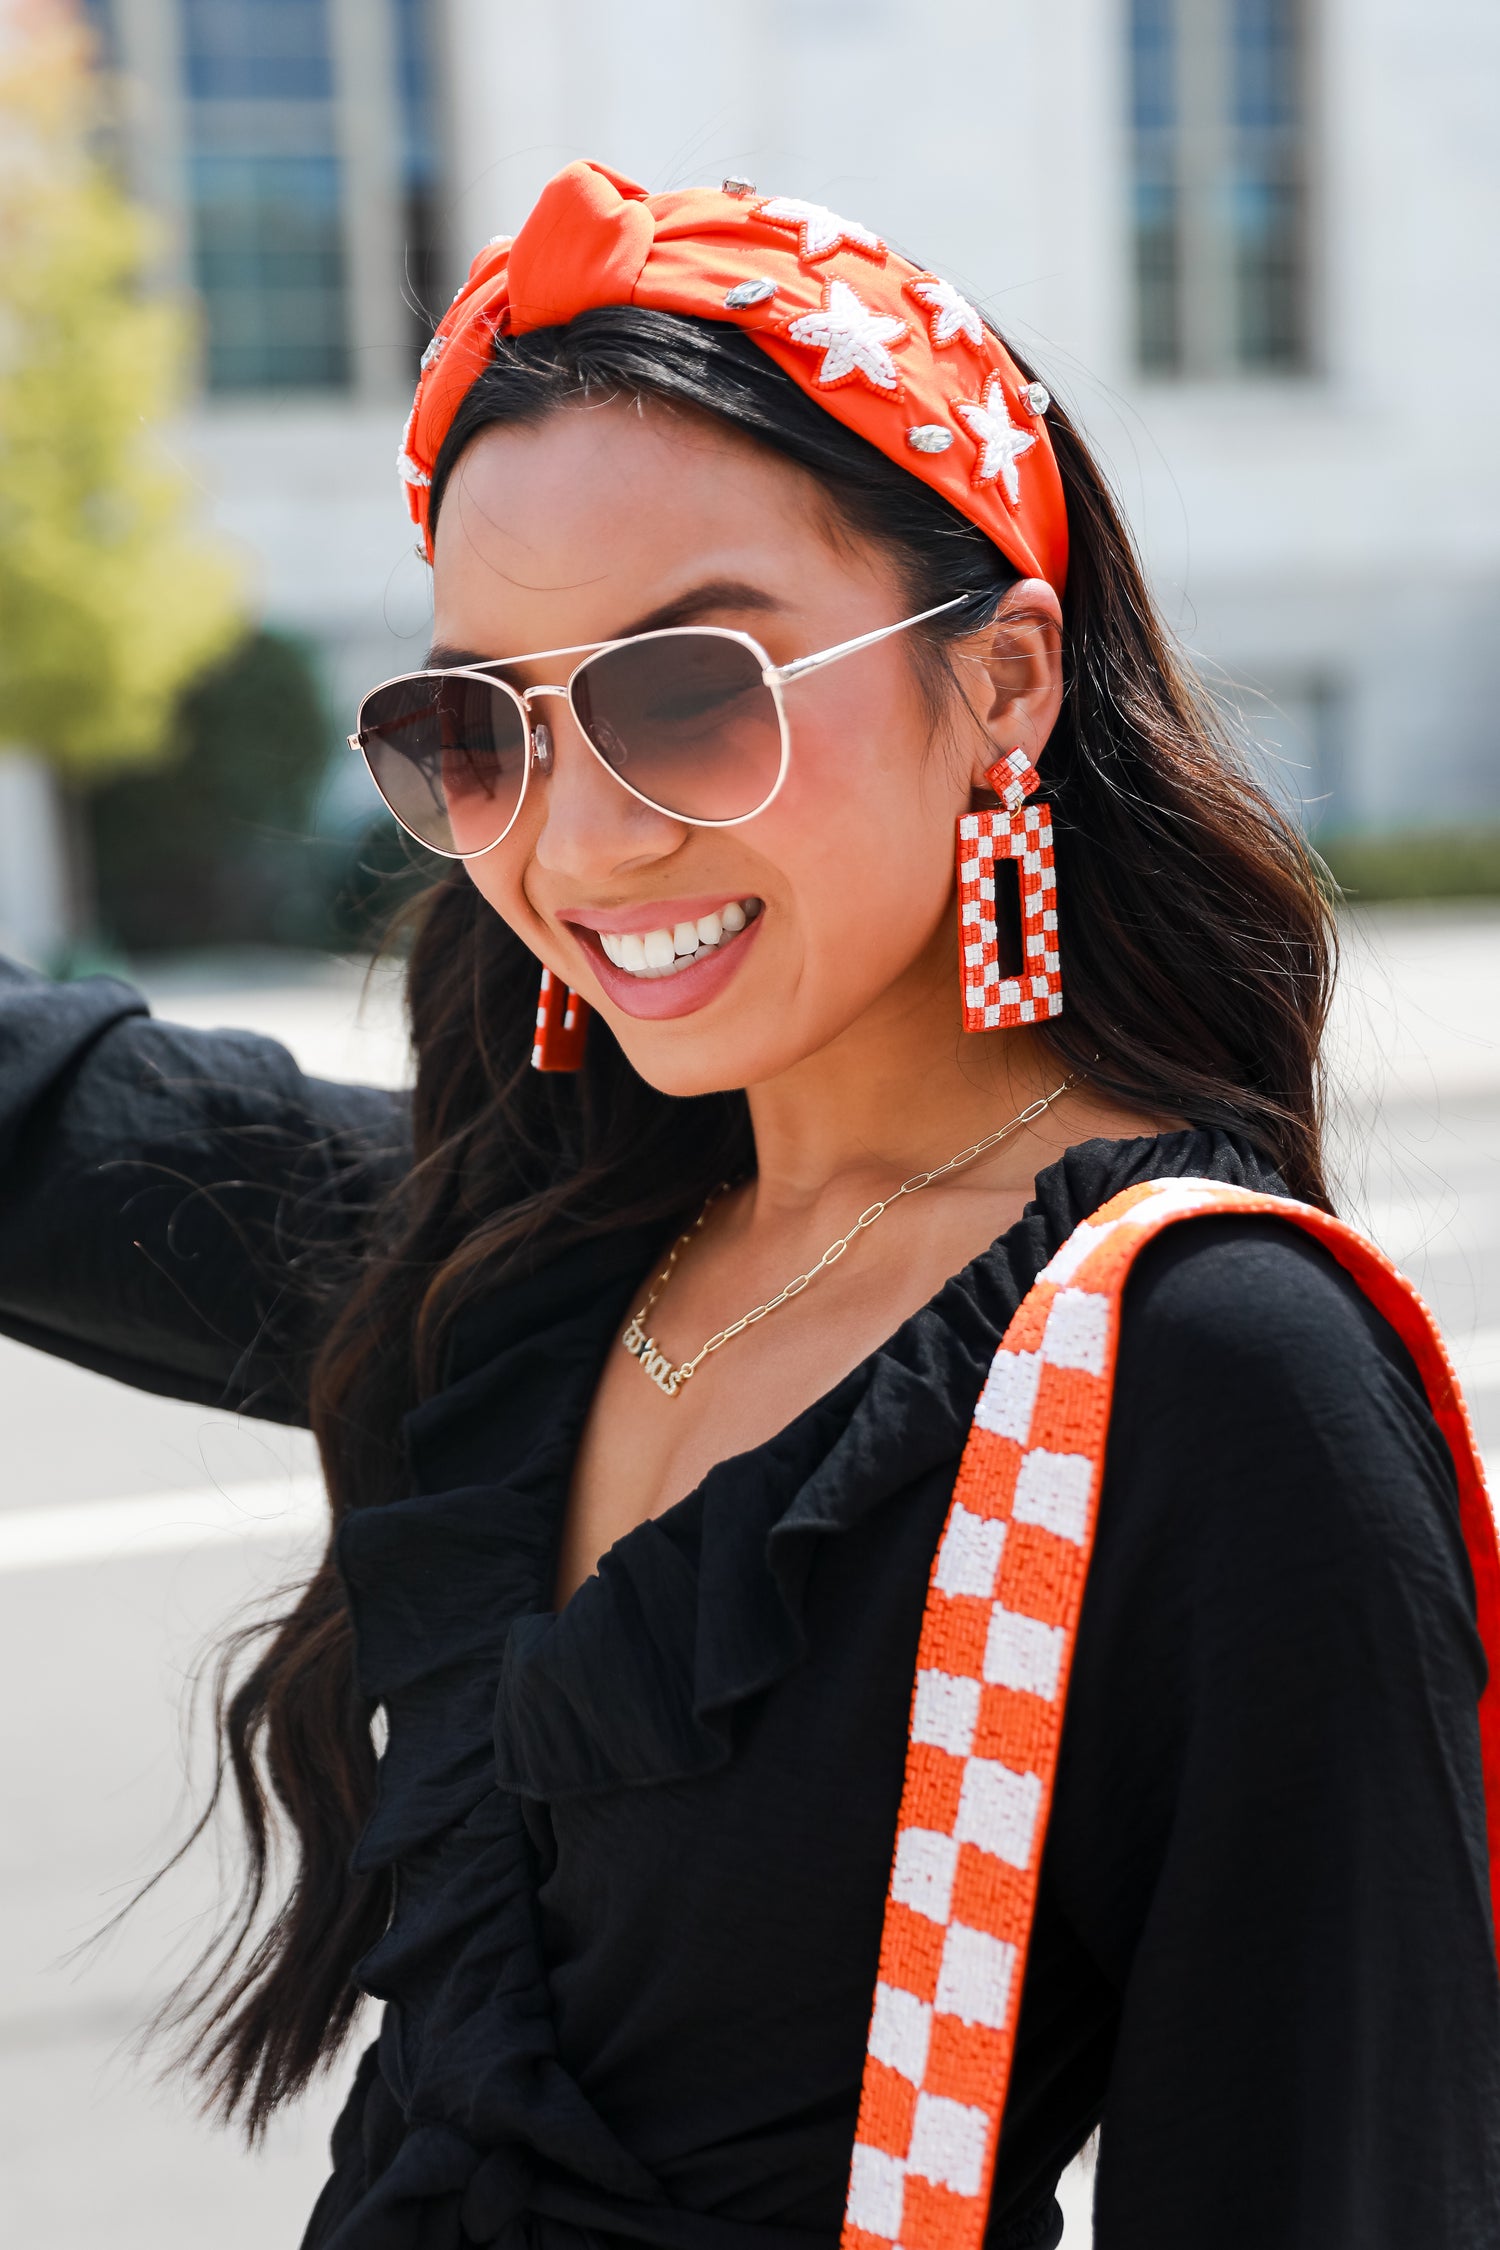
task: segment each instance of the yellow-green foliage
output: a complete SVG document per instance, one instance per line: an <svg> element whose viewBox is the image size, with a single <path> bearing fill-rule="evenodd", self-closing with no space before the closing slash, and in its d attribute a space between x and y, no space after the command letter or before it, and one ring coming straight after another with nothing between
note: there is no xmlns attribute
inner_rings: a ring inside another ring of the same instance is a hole
<svg viewBox="0 0 1500 2250"><path fill-rule="evenodd" d="M1350 904L1356 905L1391 900L1426 900L1500 897L1500 825L1478 817L1466 827L1443 830L1411 830L1400 834L1344 835L1318 839L1318 849Z"/></svg>
<svg viewBox="0 0 1500 2250"><path fill-rule="evenodd" d="M191 486L165 456L152 427L174 404L188 339L182 314L146 287L150 227L89 149L92 96L85 44L62 14L40 7L27 13L28 38L0 54L0 739L32 748L74 777L148 761L166 748L178 693L240 630L235 572L193 529Z"/></svg>

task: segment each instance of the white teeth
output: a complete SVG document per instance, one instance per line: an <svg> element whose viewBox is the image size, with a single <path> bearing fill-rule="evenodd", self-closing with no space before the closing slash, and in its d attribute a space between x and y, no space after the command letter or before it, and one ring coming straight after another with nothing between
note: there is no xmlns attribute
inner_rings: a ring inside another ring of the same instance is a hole
<svg viewBox="0 0 1500 2250"><path fill-rule="evenodd" d="M725 936L740 933L762 910L762 901L752 898L745 901L731 901L718 911L698 918L697 922L682 921L671 928L663 927L643 933L598 932L601 947L607 959L630 974L648 978L676 973L722 942Z"/></svg>

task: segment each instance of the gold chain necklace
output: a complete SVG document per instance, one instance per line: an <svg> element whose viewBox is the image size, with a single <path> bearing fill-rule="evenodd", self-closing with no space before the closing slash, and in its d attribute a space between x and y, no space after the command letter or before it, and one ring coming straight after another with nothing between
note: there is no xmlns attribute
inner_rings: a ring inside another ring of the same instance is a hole
<svg viewBox="0 0 1500 2250"><path fill-rule="evenodd" d="M874 1225L897 1200L920 1191L980 1158L1021 1127L1035 1120L1076 1083L1071 1075L1049 1094L1038 1099L998 1130L959 1152L940 1166L908 1178L890 1196L869 1206L842 1237L832 1243L812 1267L792 1280L772 1298L713 1335L690 1360L674 1366L646 1329L646 1320L659 1299L684 1250L702 1228L713 1206L728 1190L727 1182L709 1197L692 1226L680 1235L620 1341L666 1397L674 1398L705 1359L804 1291L818 1274L835 1264L858 1236Z"/></svg>

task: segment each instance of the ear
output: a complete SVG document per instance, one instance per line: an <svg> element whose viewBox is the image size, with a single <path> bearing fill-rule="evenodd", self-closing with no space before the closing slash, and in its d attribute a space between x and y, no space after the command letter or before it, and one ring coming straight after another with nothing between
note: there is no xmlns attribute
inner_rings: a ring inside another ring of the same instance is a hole
<svg viewBox="0 0 1500 2250"><path fill-rule="evenodd" d="M1061 607L1055 590L1045 581L1030 578L1009 589L992 624L953 651L956 675L984 738L974 742L972 786L985 789L985 773L997 757L1020 746L1032 764L1041 768L1043 752L1060 712L1064 687Z"/></svg>

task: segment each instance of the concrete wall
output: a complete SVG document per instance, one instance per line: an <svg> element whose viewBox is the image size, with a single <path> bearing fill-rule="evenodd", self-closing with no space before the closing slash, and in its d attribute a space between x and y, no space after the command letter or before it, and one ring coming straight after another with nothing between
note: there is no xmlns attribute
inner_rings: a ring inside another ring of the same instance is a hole
<svg viewBox="0 0 1500 2250"><path fill-rule="evenodd" d="M378 402L332 398L311 402L208 401L176 432L176 448L192 465L215 525L240 553L254 601L269 621L313 640L322 651L325 689L341 726L352 726L357 695L387 676L419 665L426 650L431 613L428 569L419 558L395 462L408 399L397 395Z"/></svg>

